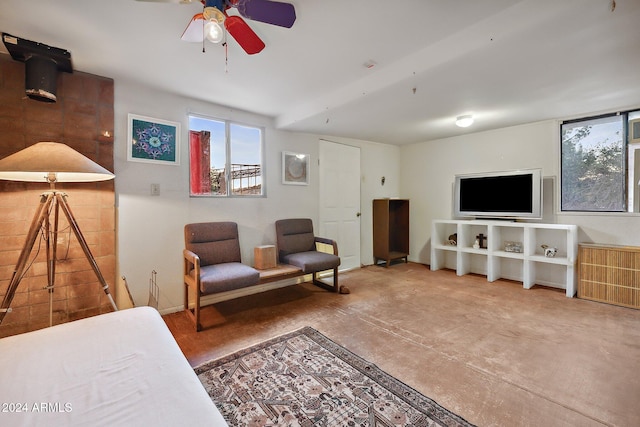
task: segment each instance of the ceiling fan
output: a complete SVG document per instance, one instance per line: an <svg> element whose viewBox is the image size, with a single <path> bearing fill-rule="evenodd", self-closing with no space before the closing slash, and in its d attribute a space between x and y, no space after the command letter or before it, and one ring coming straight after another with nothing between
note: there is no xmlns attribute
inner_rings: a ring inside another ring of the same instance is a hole
<svg viewBox="0 0 640 427"><path fill-rule="evenodd" d="M198 1L204 5L203 12L194 15L181 37L182 41L195 42L202 42L206 39L214 43L221 43L224 39L224 30L234 38L247 54L251 55L256 54L263 50L265 45L258 35L254 32L244 19L266 23L287 28L291 28L296 19L295 7L288 3L270 0L136 0L144 2L172 3L189 4ZM238 11L239 15L227 15L227 9L234 8Z"/></svg>

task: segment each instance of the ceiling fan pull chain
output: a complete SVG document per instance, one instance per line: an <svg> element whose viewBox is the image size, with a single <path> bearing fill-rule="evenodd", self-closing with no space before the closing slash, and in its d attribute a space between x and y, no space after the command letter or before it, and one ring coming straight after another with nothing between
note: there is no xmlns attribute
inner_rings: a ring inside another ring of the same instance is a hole
<svg viewBox="0 0 640 427"><path fill-rule="evenodd" d="M224 42L225 56L225 74L229 73L228 72L228 45L226 41Z"/></svg>
<svg viewBox="0 0 640 427"><path fill-rule="evenodd" d="M205 40L206 40L204 27L205 23L204 22L204 18L202 21L202 53L206 53L205 50Z"/></svg>

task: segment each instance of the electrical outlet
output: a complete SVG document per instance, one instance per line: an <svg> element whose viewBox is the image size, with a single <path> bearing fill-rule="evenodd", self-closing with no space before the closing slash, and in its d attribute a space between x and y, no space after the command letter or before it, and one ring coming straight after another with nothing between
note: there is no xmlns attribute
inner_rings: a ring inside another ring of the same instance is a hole
<svg viewBox="0 0 640 427"><path fill-rule="evenodd" d="M160 184L154 183L152 183L150 189L150 194L153 196L159 196L160 194Z"/></svg>

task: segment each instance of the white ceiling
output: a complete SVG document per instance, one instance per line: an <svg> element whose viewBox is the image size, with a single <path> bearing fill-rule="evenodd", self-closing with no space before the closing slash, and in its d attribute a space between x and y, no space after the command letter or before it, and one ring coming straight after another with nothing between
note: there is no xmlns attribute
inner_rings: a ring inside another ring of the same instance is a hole
<svg viewBox="0 0 640 427"><path fill-rule="evenodd" d="M204 54L200 43L186 43L179 39L191 17L203 8L198 2L188 5L121 0L1 0L0 5L0 32L71 51L74 70L114 78L131 80L166 91L272 117L279 129L347 137L392 144L405 144L554 118L567 118L640 106L640 0L617 0L613 12L611 0L288 0L296 7L297 19L291 30L247 20L268 47L253 57L245 54L233 39L229 39L227 65L223 46L208 43ZM453 125L456 115L473 113L477 122L465 130Z"/></svg>

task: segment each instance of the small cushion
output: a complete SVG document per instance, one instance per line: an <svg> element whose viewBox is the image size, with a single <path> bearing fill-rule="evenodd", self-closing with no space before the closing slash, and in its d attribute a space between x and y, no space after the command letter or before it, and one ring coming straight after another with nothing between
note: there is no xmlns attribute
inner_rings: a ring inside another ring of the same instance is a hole
<svg viewBox="0 0 640 427"><path fill-rule="evenodd" d="M204 295L238 289L258 284L260 279L259 272L250 266L236 262L225 263L212 265L201 267L201 291Z"/></svg>
<svg viewBox="0 0 640 427"><path fill-rule="evenodd" d="M286 255L280 260L286 264L290 264L298 267L305 273L310 273L333 269L339 266L341 261L339 257L335 255L323 252L315 251L310 251L306 252L302 252Z"/></svg>

